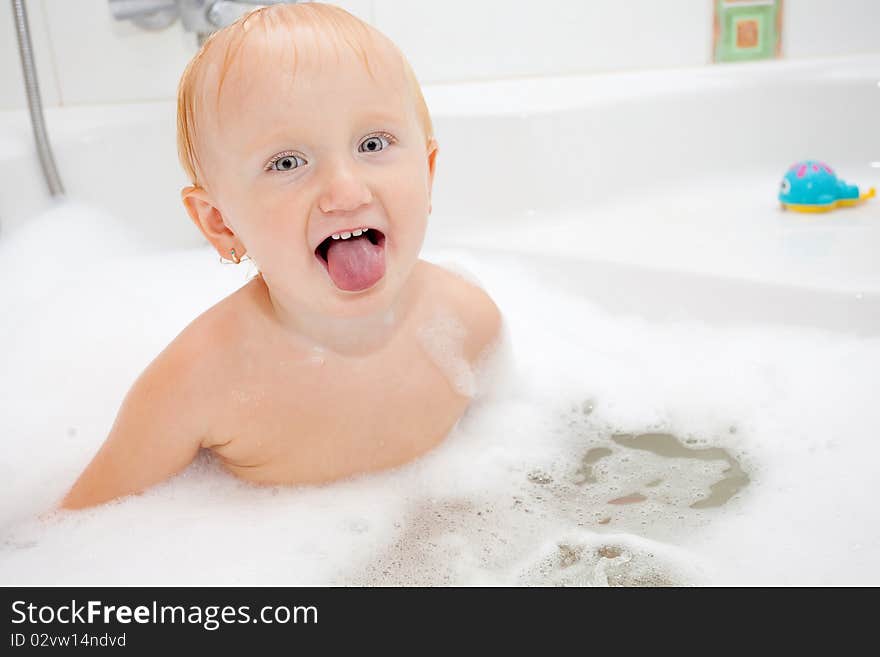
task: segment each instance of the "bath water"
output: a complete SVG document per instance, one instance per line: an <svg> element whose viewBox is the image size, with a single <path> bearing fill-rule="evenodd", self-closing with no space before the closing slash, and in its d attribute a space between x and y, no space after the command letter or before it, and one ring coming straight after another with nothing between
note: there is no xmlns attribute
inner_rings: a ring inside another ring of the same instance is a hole
<svg viewBox="0 0 880 657"><path fill-rule="evenodd" d="M661 322L609 313L589 301L546 285L529 258L465 249L433 249L422 256L481 283L505 315L505 340L487 388L443 443L423 457L400 468L316 487L254 487L226 474L206 452L177 477L142 494L86 511L40 515L60 499L104 440L126 391L141 371L193 318L246 282L246 266L221 265L209 246L172 252L153 249L118 219L72 203L63 203L0 240L0 302L6 313L0 329L4 366L0 372L0 582L7 584L508 584L527 585L880 584L880 525L873 501L880 419L875 380L880 367L880 339L777 325L720 328L694 321ZM464 390L473 386L466 373L451 368L450 374Z"/></svg>

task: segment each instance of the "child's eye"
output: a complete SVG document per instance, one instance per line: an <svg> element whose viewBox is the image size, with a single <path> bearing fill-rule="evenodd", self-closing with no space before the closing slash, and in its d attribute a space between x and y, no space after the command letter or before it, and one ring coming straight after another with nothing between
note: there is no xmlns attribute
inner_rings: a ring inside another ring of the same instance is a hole
<svg viewBox="0 0 880 657"><path fill-rule="evenodd" d="M302 158L292 153L281 153L270 160L266 167L266 170L289 171L299 167L307 163Z"/></svg>
<svg viewBox="0 0 880 657"><path fill-rule="evenodd" d="M395 138L391 135L387 133L376 134L368 137L359 145L358 150L361 152L377 152L383 150L388 145L394 142Z"/></svg>

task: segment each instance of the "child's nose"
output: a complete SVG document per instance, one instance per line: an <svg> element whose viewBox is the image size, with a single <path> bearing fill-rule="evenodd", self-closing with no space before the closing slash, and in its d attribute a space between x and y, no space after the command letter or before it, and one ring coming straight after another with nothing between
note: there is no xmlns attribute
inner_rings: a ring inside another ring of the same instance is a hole
<svg viewBox="0 0 880 657"><path fill-rule="evenodd" d="M322 212L329 213L335 211L349 212L370 203L372 198L369 188L353 169L351 165L341 163L332 167L329 173L319 201L319 206Z"/></svg>

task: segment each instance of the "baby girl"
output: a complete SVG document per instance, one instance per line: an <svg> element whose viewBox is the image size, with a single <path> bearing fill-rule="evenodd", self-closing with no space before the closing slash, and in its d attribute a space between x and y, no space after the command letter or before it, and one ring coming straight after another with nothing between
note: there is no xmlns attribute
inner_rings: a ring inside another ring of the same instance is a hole
<svg viewBox="0 0 880 657"><path fill-rule="evenodd" d="M315 484L404 464L434 447L449 433L475 397L475 375L495 351L501 332L501 314L487 294L470 282L418 257L426 233L438 147L420 87L405 57L388 38L343 10L328 4L273 5L253 12L210 37L182 74L178 102L178 140L181 163L193 183L181 191L188 216L222 257L237 263L249 257L260 273L188 325L139 376L125 398L105 442L60 504L65 508L81 508L142 491L184 469L202 448L212 450L230 473L257 484Z"/></svg>

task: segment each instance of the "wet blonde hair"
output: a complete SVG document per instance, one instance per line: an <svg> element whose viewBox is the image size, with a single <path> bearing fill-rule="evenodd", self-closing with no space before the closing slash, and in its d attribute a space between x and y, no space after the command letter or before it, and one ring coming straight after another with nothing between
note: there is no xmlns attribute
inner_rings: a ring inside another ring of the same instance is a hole
<svg viewBox="0 0 880 657"><path fill-rule="evenodd" d="M375 29L343 9L329 4L310 2L299 4L276 4L257 9L243 16L227 27L212 34L185 68L178 87L177 110L177 146L180 163L193 185L202 186L204 181L196 147L200 128L199 118L205 93L204 87L210 62L214 60L216 55L223 56L216 91L216 99L218 104L224 80L251 32L259 32L266 38L280 30L304 28L314 33L318 38L336 45L344 44L354 51L364 64L368 73L372 76L369 53L374 52L377 38L383 40L399 55L405 77L415 105L416 115L422 126L427 144L433 137L432 121L419 84L411 66L395 44Z"/></svg>

